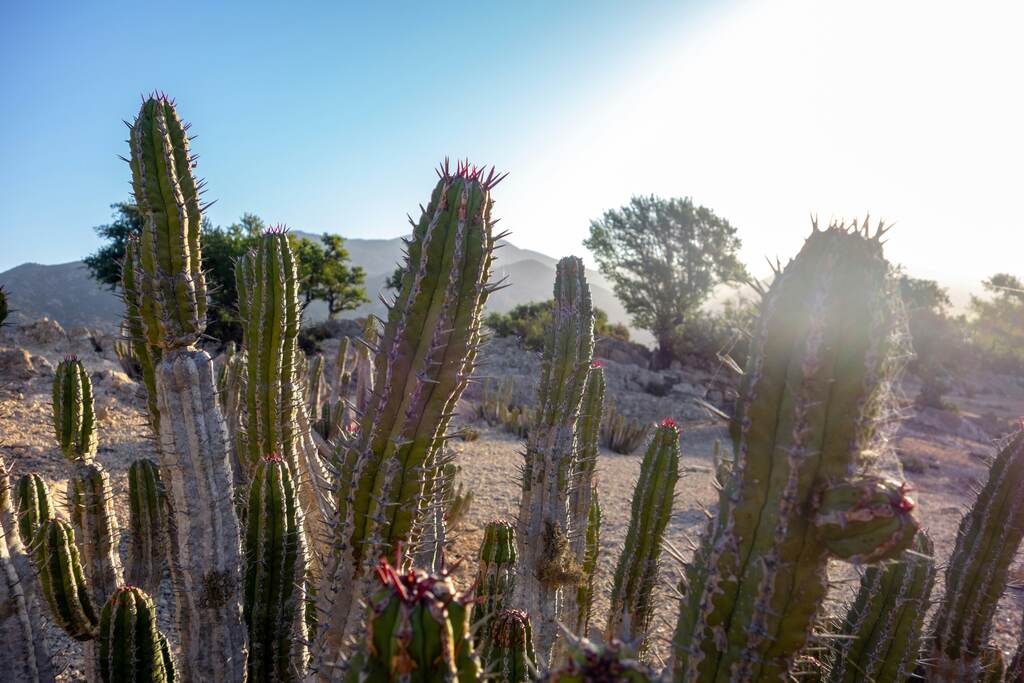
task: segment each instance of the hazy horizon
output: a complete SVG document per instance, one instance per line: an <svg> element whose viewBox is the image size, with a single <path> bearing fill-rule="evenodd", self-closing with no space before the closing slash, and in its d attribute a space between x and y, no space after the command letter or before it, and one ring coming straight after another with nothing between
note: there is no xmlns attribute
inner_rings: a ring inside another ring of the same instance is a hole
<svg viewBox="0 0 1024 683"><path fill-rule="evenodd" d="M445 154L494 164L511 175L496 191L496 211L514 244L552 256L580 253L590 220L638 195L689 196L734 223L743 241L742 259L757 273L767 257L790 258L810 229L809 215L894 221L887 255L916 276L936 279L955 291L980 289L980 280L998 271L1024 273L1016 258L1021 221L1011 203L1022 178L1015 161L1024 155L1024 97L1014 85L1024 49L1015 37L1024 9L993 2L943 8L925 2L848 4L805 0L772 0L758 3L574 3L465 8L459 16L441 16L411 4L386 10L344 9L325 4L301 13L268 6L209 7L184 3L186 22L160 45L153 27L172 20L140 5L6 6L0 13L4 28L0 139L11 160L0 169L0 198L6 210L0 229L0 272L26 261L57 263L80 259L99 245L90 228L109 221L111 203L128 199L128 170L116 155L125 153L123 119L135 115L140 93L159 88L177 98L180 110L194 125L200 173L209 181L212 222L227 225L246 210L304 231L385 240L405 233L405 213L414 213L433 185L433 168Z"/></svg>

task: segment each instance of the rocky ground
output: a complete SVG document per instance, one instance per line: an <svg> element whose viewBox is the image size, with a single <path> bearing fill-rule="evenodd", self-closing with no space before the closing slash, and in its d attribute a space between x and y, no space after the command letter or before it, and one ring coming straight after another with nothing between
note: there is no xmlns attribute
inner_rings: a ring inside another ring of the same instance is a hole
<svg viewBox="0 0 1024 683"><path fill-rule="evenodd" d="M110 473L121 517L126 518L125 473L130 462L141 455L154 456L142 412L142 388L122 372L113 353L112 338L80 329L69 333L47 321L0 331L0 453L16 475L31 470L40 473L56 491L63 492L64 460L55 445L50 420L50 393L54 367L64 355L77 354L93 374L99 425L99 459ZM961 513L985 479L993 441L1024 413L1024 379L979 374L960 386L950 398L956 410L915 409L907 400L894 404L895 416L902 418L881 464L895 475L902 465L907 479L915 486L920 516L935 540L937 561L942 565L952 550ZM632 363L637 357L628 347L602 349L607 361L608 394L622 412L649 420L672 416L683 424L683 475L677 488L677 502L669 533L671 543L688 555L688 539L700 529L705 507L713 504L712 467L715 440L726 441L723 423L713 408L727 406L735 386L725 368L681 368L657 374ZM453 541L452 558L463 561L460 579L467 583L484 524L493 518L512 517L517 507L521 441L494 428L464 420L480 433L478 440L455 443L463 484L475 493L472 509ZM598 469L605 520L598 584L607 587L628 524L629 504L641 454L626 456L603 452ZM494 340L484 354L486 376L512 382L518 395L528 400L535 388L538 356L521 350L512 340ZM1017 586L1009 586L1005 594L995 623L994 642L1008 653L1016 647L1024 598ZM663 586L656 617L657 655L664 655L675 608L669 589L679 568L674 561L664 561ZM64 652L65 680L80 680L78 647L54 629L50 634L55 649ZM831 573L839 584L833 596L833 609L853 588L851 569L836 564ZM596 608L596 623L601 626L607 605L607 590L601 590ZM319 341L324 354L330 359L338 341L331 339ZM907 396L916 394L914 379L909 377L900 387ZM160 608L165 616L170 610L166 580ZM1019 559L1014 568L1015 580L1024 576ZM479 387L469 390L468 401L479 398Z"/></svg>

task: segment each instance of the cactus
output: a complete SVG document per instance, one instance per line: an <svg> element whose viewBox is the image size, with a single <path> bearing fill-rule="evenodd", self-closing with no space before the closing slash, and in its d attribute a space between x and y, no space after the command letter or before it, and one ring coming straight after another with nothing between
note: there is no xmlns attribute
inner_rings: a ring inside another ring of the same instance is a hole
<svg viewBox="0 0 1024 683"><path fill-rule="evenodd" d="M125 330L127 349L133 363L138 365L139 373L146 389L147 401L147 417L153 433L158 436L160 432L159 408L157 400L156 377L155 368L161 357L160 347L152 346L147 339L141 313L142 305L141 300L142 294L137 275L141 270L138 237L133 235L128 240L122 266L122 294L126 309L125 317L122 325ZM118 358L122 358L122 352L118 351Z"/></svg>
<svg viewBox="0 0 1024 683"><path fill-rule="evenodd" d="M346 514L338 519L332 562L320 595L328 606L322 639L317 648L320 676L330 677L329 665L321 658L329 652L344 652L344 638L362 618L358 603L369 589L368 576L377 559L411 538L434 456L443 443L450 418L473 369L473 353L480 340L481 313L490 289L487 284L495 237L492 232L490 191L502 177L460 165L454 174L443 166L434 194L409 242L406 273L387 320L376 361L374 389L364 410L354 443L339 460L352 472L349 480L339 480L336 490L349 499L338 507Z"/></svg>
<svg viewBox="0 0 1024 683"><path fill-rule="evenodd" d="M939 681L970 680L978 676L997 604L1006 584L1010 567L1024 536L1024 430L1019 430L1002 444L990 470L988 480L972 507L961 521L954 550L945 573L945 593L930 628L932 644L928 672L929 680Z"/></svg>
<svg viewBox="0 0 1024 683"><path fill-rule="evenodd" d="M169 672L166 667L165 653L166 643L157 629L156 611L153 602L147 593L130 585L122 587L113 593L102 609L99 627L99 657L101 677L104 683L169 683L174 680L173 665Z"/></svg>
<svg viewBox="0 0 1024 683"><path fill-rule="evenodd" d="M131 464L128 473L129 511L129 529L128 562L125 574L128 584L140 586L150 595L157 594L165 566L167 521L166 496L157 466L149 459L138 459Z"/></svg>
<svg viewBox="0 0 1024 683"><path fill-rule="evenodd" d="M904 484L876 477L857 477L822 488L816 495L813 504L816 511L813 521L820 539L833 556L855 564L870 564L900 556L902 549L910 546L919 526L909 513L914 509L914 501L906 495L909 488Z"/></svg>
<svg viewBox="0 0 1024 683"><path fill-rule="evenodd" d="M81 460L91 460L95 456L97 445L92 387L88 374L76 356L67 356L56 368L53 386L53 421L56 437L61 450L69 462Z"/></svg>
<svg viewBox="0 0 1024 683"><path fill-rule="evenodd" d="M306 645L297 635L302 632L305 574L305 550L303 545L302 520L290 469L279 455L264 457L257 466L252 479L248 501L245 543L245 621L248 629L250 646L248 682L296 680L306 665Z"/></svg>
<svg viewBox="0 0 1024 683"><path fill-rule="evenodd" d="M496 613L485 628L487 635L480 654L484 670L486 674L503 683L527 683L534 680L536 673L536 659L533 647L532 630L529 615L519 610L510 609Z"/></svg>
<svg viewBox="0 0 1024 683"><path fill-rule="evenodd" d="M33 545L35 563L43 595L50 608L51 619L71 637L77 640L90 640L95 637L98 624L98 617L82 567L72 527L63 520L51 519L42 526Z"/></svg>
<svg viewBox="0 0 1024 683"><path fill-rule="evenodd" d="M639 478L634 490L630 523L614 577L609 614L605 631L605 641L616 638L632 643L642 655L653 614L653 591L658 578L659 559L666 528L671 515L678 475L680 432L674 420L666 419L656 430L642 462Z"/></svg>
<svg viewBox="0 0 1024 683"><path fill-rule="evenodd" d="M486 624L493 615L509 607L514 590L517 568L517 542L515 528L511 523L503 520L493 520L485 526L483 539L478 554L478 569L475 583L476 597L472 611L471 621L477 631L478 643L489 634Z"/></svg>
<svg viewBox="0 0 1024 683"><path fill-rule="evenodd" d="M822 489L836 486L867 464L891 373L892 297L880 238L884 228L869 236L868 227L833 225L823 231L816 226L798 256L777 276L765 296L731 430L735 449L734 469L719 497L719 507L686 574L686 584L674 641L674 675L676 681L757 681L785 678L797 654L805 644L816 613L827 591L826 566L837 537L825 543L808 513ZM900 514L910 515L902 498L893 504ZM887 547L890 554L903 549L898 544Z"/></svg>
<svg viewBox="0 0 1024 683"><path fill-rule="evenodd" d="M577 589L576 601L577 611L574 633L588 638L593 605L594 591L594 581L599 557L602 517L602 511L596 486L591 496L591 502L586 529L585 549L581 569L582 578Z"/></svg>
<svg viewBox="0 0 1024 683"><path fill-rule="evenodd" d="M1004 683L1006 680L1007 667L1002 651L996 648L990 647L986 647L982 652L980 659L980 667L979 676L976 681L979 683Z"/></svg>
<svg viewBox="0 0 1024 683"><path fill-rule="evenodd" d="M912 550L896 561L881 565L868 567L861 579L859 590L838 631L831 664L826 680L830 683L868 683L872 681L907 681L914 671L919 657L923 623L935 577L935 565L932 542L924 531L917 533Z"/></svg>
<svg viewBox="0 0 1024 683"><path fill-rule="evenodd" d="M32 472L19 478L14 491L15 505L20 539L24 545L30 547L39 529L44 523L53 518L53 507L50 499L49 490L42 478Z"/></svg>
<svg viewBox="0 0 1024 683"><path fill-rule="evenodd" d="M352 376L352 371L348 364L348 360L351 353L351 337L345 335L340 341L334 365L334 379L331 383L331 389L328 401L333 406L344 400L348 394Z"/></svg>
<svg viewBox="0 0 1024 683"><path fill-rule="evenodd" d="M526 445L521 497L517 528L520 560L516 603L534 618L535 643L539 666L546 667L551 659L559 621L566 618L560 610L563 589L567 587L574 591L580 578L580 568L568 545L576 530L569 528L570 521L566 507L571 483L577 424L593 351L593 315L590 295L581 259L567 256L557 264L551 325L547 332L542 359L536 422L530 430Z"/></svg>
<svg viewBox="0 0 1024 683"><path fill-rule="evenodd" d="M370 404L375 383L375 357L380 341L376 321L373 316L367 316L364 322L363 333L356 346L356 353L354 373L356 378L355 393L355 406L357 413L360 417L366 412Z"/></svg>
<svg viewBox="0 0 1024 683"><path fill-rule="evenodd" d="M427 683L435 681L457 681L461 683L474 683L480 680L480 664L473 648L466 619L466 598L459 594L446 574L430 574L417 570L400 573L382 560L375 573L382 587L373 594L368 603L367 634L364 648L358 654L349 680L356 681Z"/></svg>
<svg viewBox="0 0 1024 683"><path fill-rule="evenodd" d="M118 551L119 532L108 475L98 462L78 462L68 483L68 497L72 523L74 527L85 575L92 591L93 603L101 606L123 581L122 568Z"/></svg>
<svg viewBox="0 0 1024 683"><path fill-rule="evenodd" d="M614 681L618 683L657 683L660 679L654 672L637 659L633 648L619 641L613 641L600 647L585 639L580 639L570 644L568 662L557 669L553 670L542 680L548 683L595 683L599 681Z"/></svg>
<svg viewBox="0 0 1024 683"><path fill-rule="evenodd" d="M16 522L10 494L10 483L6 467L0 458L0 644L0 670L9 680L28 683L52 683L55 679L50 654L46 646L46 636L39 604L37 584L33 579L34 571L25 547L15 530Z"/></svg>
<svg viewBox="0 0 1024 683"><path fill-rule="evenodd" d="M323 354L316 354L313 358L313 360L309 367L306 382L306 394L305 399L309 414L315 417L320 417L323 411L324 399L326 392L324 385L324 370L325 364Z"/></svg>
<svg viewBox="0 0 1024 683"><path fill-rule="evenodd" d="M615 453L626 455L632 454L648 439L650 432L650 425L643 423L636 418L628 418L617 411L615 405L611 404L601 425L602 443Z"/></svg>
<svg viewBox="0 0 1024 683"><path fill-rule="evenodd" d="M202 185L193 178L194 159L189 153L187 133L170 99L160 95L146 99L130 128L131 167L134 198L144 221L134 271L142 328L147 343L159 351L160 360L154 367L159 429L159 451L169 505L170 573L174 590L182 656L181 675L184 680L229 683L244 680L246 665L245 629L241 618L241 542L231 491L232 477L226 426L217 401L211 356L194 346L205 331L207 300L200 241L202 213L199 197Z"/></svg>

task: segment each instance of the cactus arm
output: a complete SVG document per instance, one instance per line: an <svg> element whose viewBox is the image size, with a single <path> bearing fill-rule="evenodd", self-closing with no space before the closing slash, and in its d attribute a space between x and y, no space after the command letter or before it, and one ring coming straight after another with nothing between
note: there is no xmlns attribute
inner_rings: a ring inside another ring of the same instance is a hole
<svg viewBox="0 0 1024 683"><path fill-rule="evenodd" d="M536 673L536 659L533 647L533 638L529 615L519 610L504 610L494 615L492 622L487 627L486 644L481 652L481 657L485 671L504 683L527 683L534 680Z"/></svg>
<svg viewBox="0 0 1024 683"><path fill-rule="evenodd" d="M53 386L53 420L57 441L67 460L71 462L94 459L97 446L97 437L95 429L95 416L91 382L87 372L81 362L74 356L68 356L56 368Z"/></svg>
<svg viewBox="0 0 1024 683"><path fill-rule="evenodd" d="M118 549L119 529L113 503L113 498L108 475L98 462L80 462L75 465L69 483L69 504L72 508L72 521L86 578L92 591L93 605L102 605L123 581L123 573Z"/></svg>
<svg viewBox="0 0 1024 683"><path fill-rule="evenodd" d="M133 462L128 470L129 510L128 563L125 573L127 583L139 586L150 595L157 594L162 577L167 555L167 519L166 496L157 465L148 459L140 459Z"/></svg>
<svg viewBox="0 0 1024 683"><path fill-rule="evenodd" d="M125 323L128 339L133 357L138 361L147 396L147 415L150 426L154 434L159 434L160 424L157 398L155 366L160 361L160 349L149 344L143 323L141 309L142 305L141 300L142 294L138 278L141 267L138 242L138 237L133 235L128 241L122 266L122 291L126 308Z"/></svg>
<svg viewBox="0 0 1024 683"><path fill-rule="evenodd" d="M42 526L33 544L36 566L42 593L49 607L52 620L75 640L90 640L94 638L98 622L98 615L94 607L82 567L72 527L62 520L52 519Z"/></svg>
<svg viewBox="0 0 1024 683"><path fill-rule="evenodd" d="M53 506L50 499L49 490L44 480L35 473L28 473L19 478L14 490L14 496L18 530L21 541L25 546L30 546L40 527L47 521L53 517Z"/></svg>
<svg viewBox="0 0 1024 683"><path fill-rule="evenodd" d="M492 616L508 607L514 591L517 567L517 545L515 527L510 523L503 520L490 521L485 527L484 534L478 554L478 569L475 583L476 593L471 619L474 629L477 629L477 641L482 645L489 631L488 623Z"/></svg>
<svg viewBox="0 0 1024 683"><path fill-rule="evenodd" d="M142 590L126 585L115 592L105 604L101 614L98 639L100 670L103 683L167 683L172 680L165 668L164 641L157 628L156 610L150 597Z"/></svg>

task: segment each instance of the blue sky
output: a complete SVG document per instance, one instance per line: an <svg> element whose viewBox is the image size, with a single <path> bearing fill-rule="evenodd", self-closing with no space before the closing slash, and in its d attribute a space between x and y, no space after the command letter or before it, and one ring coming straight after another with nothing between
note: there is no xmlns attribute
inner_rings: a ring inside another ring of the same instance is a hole
<svg viewBox="0 0 1024 683"><path fill-rule="evenodd" d="M581 254L589 220L641 193L692 197L736 224L744 244L741 256L756 269L765 258L794 254L809 230L808 215L848 218L865 214L895 222L887 254L917 276L936 278L962 294L996 271L1023 273L1024 227L1018 204L1024 177L1024 91L1018 86L1024 57L1024 5L993 0L945 4L922 0L732 0L728 2L592 2L484 2L428 8L426 3L392 3L387 11L362 3L243 3L3 3L0 7L0 148L5 156L0 166L0 271L27 260L48 263L76 260L97 246L90 227L109 220L109 204L129 197L123 123L137 110L140 94L158 87L177 98L181 113L194 124L200 173L208 180L212 221L226 225L246 210L302 230L338 232L347 237L397 237L432 187L434 166L445 154L494 164L512 174L496 191L496 213L516 244L553 255Z"/></svg>

